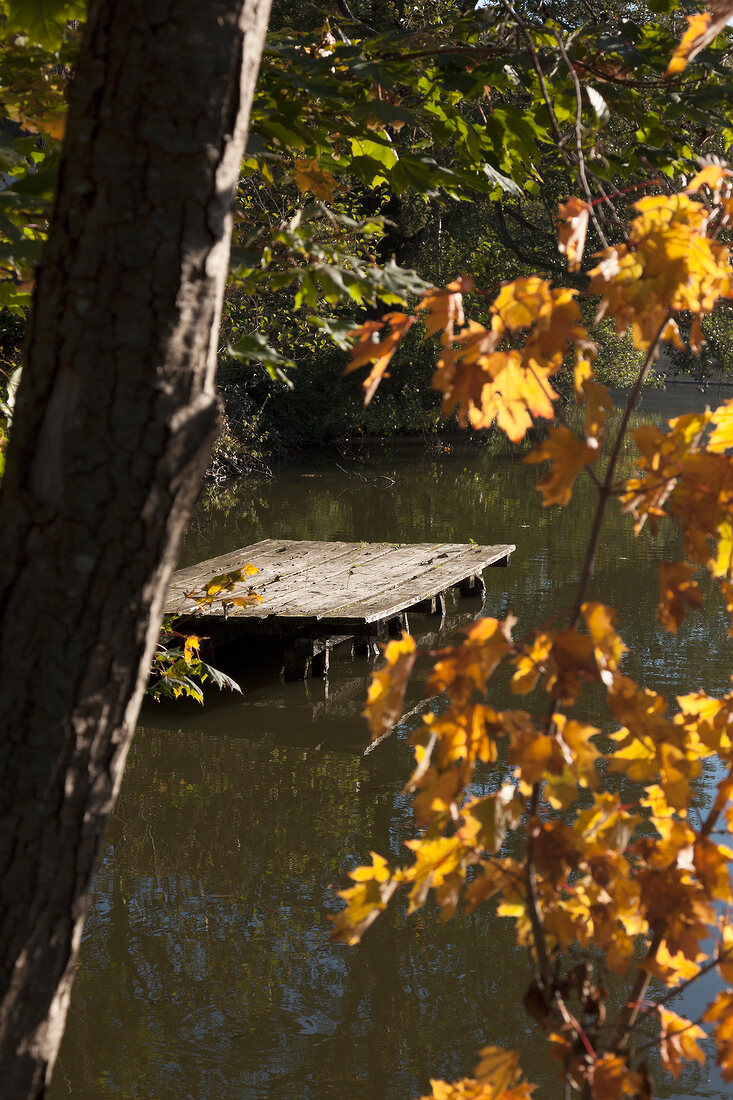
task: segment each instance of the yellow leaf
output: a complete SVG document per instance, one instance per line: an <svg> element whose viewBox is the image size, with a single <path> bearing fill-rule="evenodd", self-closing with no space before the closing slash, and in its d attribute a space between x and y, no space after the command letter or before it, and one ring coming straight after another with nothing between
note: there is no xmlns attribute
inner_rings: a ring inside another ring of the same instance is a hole
<svg viewBox="0 0 733 1100"><path fill-rule="evenodd" d="M660 1050L662 1065L677 1079L684 1068L683 1061L694 1060L704 1065L706 1056L695 1040L708 1038L706 1032L699 1026L660 1005L658 1009L662 1026L662 1033L660 1039Z"/></svg>
<svg viewBox="0 0 733 1100"><path fill-rule="evenodd" d="M707 11L685 17L688 26L671 59L665 75L669 76L677 74L685 69L688 63L719 35L733 15L733 2L729 0L709 0Z"/></svg>
<svg viewBox="0 0 733 1100"><path fill-rule="evenodd" d="M722 453L733 447L733 399L730 399L712 412L711 421L715 427L708 440L706 446L707 450L717 453Z"/></svg>
<svg viewBox="0 0 733 1100"><path fill-rule="evenodd" d="M201 639L195 635L190 635L185 639L184 652L185 662L190 665L193 659L198 659Z"/></svg>
<svg viewBox="0 0 733 1100"><path fill-rule="evenodd" d="M715 193L719 193L721 189L733 176L731 170L721 165L712 163L705 166L691 179L685 191L688 195L698 191L705 185Z"/></svg>
<svg viewBox="0 0 733 1100"><path fill-rule="evenodd" d="M598 602L586 602L581 609L594 645L594 656L599 669L617 672L624 654L628 648L622 641L615 628L615 621L618 615L614 610Z"/></svg>
<svg viewBox="0 0 733 1100"><path fill-rule="evenodd" d="M672 562L670 563L661 563L659 569L660 598L657 610L657 617L661 624L670 632L676 632L682 619L686 613L686 606L690 608L699 608L703 601L697 582L693 577L693 567L687 562Z"/></svg>
<svg viewBox="0 0 733 1100"><path fill-rule="evenodd" d="M353 945L359 942L364 932L385 908L390 898L400 883L400 874L394 875L387 861L376 853L372 852L372 866L357 867L350 875L357 885L339 892L339 896L347 902L347 907L333 918L335 924L330 937L335 941Z"/></svg>
<svg viewBox="0 0 733 1100"><path fill-rule="evenodd" d="M336 180L330 171L319 168L317 160L296 158L292 172L293 179L301 192L311 191L314 196L328 202L332 200L336 184Z"/></svg>
<svg viewBox="0 0 733 1100"><path fill-rule="evenodd" d="M481 1083L490 1085L494 1091L495 1096L500 1097L503 1092L515 1084L520 1074L519 1057L519 1052L514 1050L507 1050L494 1046L487 1046L479 1052L480 1060L475 1071L476 1077Z"/></svg>
<svg viewBox="0 0 733 1100"><path fill-rule="evenodd" d="M536 464L548 460L554 462L551 471L538 483L537 488L543 495L543 507L557 503L564 506L569 503L575 479L583 468L596 460L599 456L598 448L589 446L566 427L550 429L549 438L523 460L527 464Z"/></svg>
<svg viewBox="0 0 733 1100"><path fill-rule="evenodd" d="M569 199L564 204L560 204L558 214L559 218L558 247L559 252L567 257L569 271L579 271L584 250L589 221L590 207L587 203L573 197Z"/></svg>
<svg viewBox="0 0 733 1100"><path fill-rule="evenodd" d="M659 979L670 988L694 978L700 971L700 967L693 961L687 958L680 952L671 953L666 941L662 941L653 959L647 960L642 964L642 968Z"/></svg>
<svg viewBox="0 0 733 1100"><path fill-rule="evenodd" d="M369 687L366 706L363 712L368 721L372 739L378 737L391 728L401 718L404 696L408 680L417 656L415 641L409 634L403 632L400 640L390 641L383 650L387 665L374 673Z"/></svg>
<svg viewBox="0 0 733 1100"><path fill-rule="evenodd" d="M720 992L705 1013L703 1019L707 1022L715 1024L714 1038L717 1048L717 1059L724 1080L728 1081L733 1080L733 990L729 989Z"/></svg>
<svg viewBox="0 0 733 1100"><path fill-rule="evenodd" d="M599 447L604 437L607 414L613 410L614 406L607 387L592 380L586 380L583 385L579 401L585 400L586 410L584 425L584 433L588 446L595 449Z"/></svg>

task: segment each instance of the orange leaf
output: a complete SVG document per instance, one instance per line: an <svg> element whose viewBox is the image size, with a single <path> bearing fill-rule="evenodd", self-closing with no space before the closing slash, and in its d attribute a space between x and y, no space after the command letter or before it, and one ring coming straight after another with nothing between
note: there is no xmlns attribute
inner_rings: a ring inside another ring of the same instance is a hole
<svg viewBox="0 0 733 1100"><path fill-rule="evenodd" d="M689 62L722 32L733 14L733 0L709 0L707 11L686 17L688 26L670 61L666 73L668 77L684 70Z"/></svg>
<svg viewBox="0 0 733 1100"><path fill-rule="evenodd" d="M546 460L552 461L554 465L549 473L538 482L537 489L543 493L543 507L556 503L566 506L570 500L575 479L583 468L596 460L599 456L598 448L591 447L567 428L563 427L550 429L549 438L522 461L528 464L537 464Z"/></svg>
<svg viewBox="0 0 733 1100"><path fill-rule="evenodd" d="M719 993L707 1010L703 1018L707 1022L715 1024L714 1038L717 1048L717 1059L724 1080L728 1081L733 1080L733 990L729 989Z"/></svg>
<svg viewBox="0 0 733 1100"><path fill-rule="evenodd" d="M301 192L311 191L314 196L328 202L332 201L336 182L331 172L319 168L317 160L296 158L292 172L293 179Z"/></svg>
<svg viewBox="0 0 733 1100"><path fill-rule="evenodd" d="M569 271L579 270L584 250L589 220L590 208L588 204L572 196L565 204L559 204L559 212L558 251L567 257Z"/></svg>
<svg viewBox="0 0 733 1100"><path fill-rule="evenodd" d="M686 605L691 608L699 608L702 603L702 596L697 582L693 577L693 566L687 562L672 562L670 563L661 563L659 568L660 584L660 600L657 610L657 617L661 624L670 632L677 632L680 623L686 612Z"/></svg>
<svg viewBox="0 0 733 1100"><path fill-rule="evenodd" d="M369 321L353 332L359 337L352 350L350 362L343 373L346 374L369 363L373 363L372 370L363 383L365 391L364 405L368 405L383 377L387 377L386 369L389 364L406 332L414 322L415 318L398 312L393 312L385 315L381 322ZM387 335L380 339L379 334L387 325Z"/></svg>
<svg viewBox="0 0 733 1100"><path fill-rule="evenodd" d="M429 291L423 298L416 310L426 312L425 322L428 334L433 335L441 331L445 330L449 338L452 338L455 327L461 328L464 323L463 294L471 291L474 287L474 280L469 277L462 277L450 283L444 288Z"/></svg>
<svg viewBox="0 0 733 1100"><path fill-rule="evenodd" d="M590 1072L591 1088L593 1100L622 1100L626 1096L637 1097L641 1084L641 1076L628 1067L627 1059L623 1056L609 1053L599 1058L593 1065Z"/></svg>

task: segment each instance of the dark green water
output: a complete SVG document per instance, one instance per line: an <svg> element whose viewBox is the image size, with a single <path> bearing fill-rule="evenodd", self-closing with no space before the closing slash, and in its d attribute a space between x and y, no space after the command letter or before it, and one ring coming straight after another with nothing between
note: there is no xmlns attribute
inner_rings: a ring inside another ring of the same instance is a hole
<svg viewBox="0 0 733 1100"><path fill-rule="evenodd" d="M99 868L52 1099L213 1100L236 1098L319 1100L409 1100L427 1089L429 1075L450 1079L471 1073L477 1048L488 1043L521 1048L526 1077L541 1084L538 1100L561 1095L543 1037L535 1038L520 1001L528 981L526 957L515 948L513 926L481 912L440 925L430 907L408 919L399 909L380 919L357 949L328 943L329 916L338 908L333 891L372 848L400 860L412 826L409 805L400 792L413 758L405 740L420 718L408 718L391 738L365 757L365 724L360 717L371 667L365 658L334 663L329 681L289 685L243 666L244 697L217 697L206 709L145 707ZM362 540L515 542L518 549L509 568L487 570L486 613L518 615L517 636L572 601L596 490L581 480L570 510L543 509L534 485L542 473L514 456L463 443L434 456L417 446L346 458L338 454L229 490L215 503L202 503L188 533L182 565L267 537ZM628 521L614 512L608 518L592 594L621 611L621 631L634 652L627 672L669 695L702 687L715 693L729 688L733 652L714 598L672 638L655 626L656 561L674 555L674 536L633 539ZM660 1095L680 1098L726 1095L714 1072L696 1067L681 1081L662 1080ZM481 610L463 602L452 607L441 640ZM436 642L434 621L415 616L412 626L426 645ZM664 394L645 403L670 415L677 411ZM702 996L698 992L675 1009L692 1013ZM419 702L419 683L408 705Z"/></svg>

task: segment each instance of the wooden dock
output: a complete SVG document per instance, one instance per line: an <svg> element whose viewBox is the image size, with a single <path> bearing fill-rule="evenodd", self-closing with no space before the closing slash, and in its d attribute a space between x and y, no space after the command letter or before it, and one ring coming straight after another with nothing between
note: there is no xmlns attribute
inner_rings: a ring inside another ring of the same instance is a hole
<svg viewBox="0 0 733 1100"><path fill-rule="evenodd" d="M164 611L186 619L194 614L216 642L255 634L287 638L285 672L288 676L325 675L331 647L352 639L357 650L371 651L377 638L396 635L409 628L407 616L410 611L441 615L445 611L445 591L455 587L463 597L483 598L486 586L481 573L488 566L507 566L515 545L359 543L267 539L176 572L172 579ZM192 595L201 595L214 577L235 573L251 563L258 570L219 595L212 604L201 611ZM252 587L261 600L239 607L233 601L246 597Z"/></svg>

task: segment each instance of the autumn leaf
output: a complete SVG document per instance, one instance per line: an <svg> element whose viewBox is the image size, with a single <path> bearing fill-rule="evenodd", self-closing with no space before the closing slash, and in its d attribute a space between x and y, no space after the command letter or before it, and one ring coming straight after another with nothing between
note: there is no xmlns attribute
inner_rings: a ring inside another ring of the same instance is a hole
<svg viewBox="0 0 733 1100"><path fill-rule="evenodd" d="M387 376L386 370L406 332L414 322L414 317L398 312L392 312L385 315L381 321L368 321L351 332L356 341L352 349L350 361L343 373L347 374L360 367L372 363L372 369L362 384L365 390L364 405L368 405L382 379Z"/></svg>
<svg viewBox="0 0 733 1100"><path fill-rule="evenodd" d="M658 1009L662 1027L662 1033L660 1039L660 1052L662 1065L677 1079L684 1068L683 1062L694 1060L704 1065L706 1059L705 1052L697 1045L697 1039L707 1039L707 1033L699 1026L660 1005Z"/></svg>
<svg viewBox="0 0 733 1100"><path fill-rule="evenodd" d="M417 656L415 641L409 634L403 632L400 640L390 641L384 648L384 655L387 663L383 668L374 673L369 687L366 706L363 712L368 721L372 740L380 736L394 726L401 716L406 686Z"/></svg>
<svg viewBox="0 0 733 1100"><path fill-rule="evenodd" d="M714 1024L714 1038L717 1049L717 1060L724 1080L729 1081L733 1080L733 989L727 989L719 993L704 1014L703 1018L706 1022Z"/></svg>
<svg viewBox="0 0 733 1100"><path fill-rule="evenodd" d="M536 464L548 460L553 463L551 470L539 481L537 488L543 495L543 506L554 504L567 505L571 499L573 483L582 469L596 460L599 455L597 447L590 447L567 428L562 426L550 430L548 439L523 460L526 464Z"/></svg>
<svg viewBox="0 0 733 1100"><path fill-rule="evenodd" d="M659 573L660 596L657 615L660 622L669 632L676 632L682 619L686 613L687 608L699 608L702 603L702 596L697 582L693 577L693 568L689 562L660 563Z"/></svg>
<svg viewBox="0 0 733 1100"><path fill-rule="evenodd" d="M591 1085L591 1093L593 1100L621 1100L625 1097L638 1097L642 1076L629 1068L627 1058L622 1055L607 1053L593 1063L589 1073L589 1078Z"/></svg>
<svg viewBox="0 0 733 1100"><path fill-rule="evenodd" d="M583 255L589 221L590 208L588 204L576 198L569 198L565 204L559 204L558 215L559 220L558 243L558 251L567 257L569 271L579 271Z"/></svg>
<svg viewBox="0 0 733 1100"><path fill-rule="evenodd" d="M447 339L452 338L456 328L461 328L464 324L463 295L474 289L474 280L469 277L461 277L442 288L426 292L416 311L423 313L428 335L433 335L445 330Z"/></svg>
<svg viewBox="0 0 733 1100"><path fill-rule="evenodd" d="M708 0L707 11L686 16L687 28L675 50L666 71L666 76L676 75L685 69L691 60L717 37L724 29L733 15L733 0Z"/></svg>
<svg viewBox="0 0 733 1100"><path fill-rule="evenodd" d="M585 602L581 609L593 643L596 663L601 672L601 677L608 686L612 686L613 680L604 675L604 671L613 673L617 671L628 648L623 642L615 628L617 614L614 610L599 602Z"/></svg>
<svg viewBox="0 0 733 1100"><path fill-rule="evenodd" d="M588 378L583 384L578 403L585 401L586 409L583 432L588 446L595 449L599 448L604 438L607 415L613 410L614 406L607 387Z"/></svg>
<svg viewBox="0 0 733 1100"><path fill-rule="evenodd" d="M190 665L194 659L198 659L201 639L195 635L190 635L185 639L184 650L184 656L186 663Z"/></svg>
<svg viewBox="0 0 733 1100"><path fill-rule="evenodd" d="M519 1058L519 1052L514 1050L507 1050L494 1046L487 1046L479 1052L480 1060L475 1070L477 1080L492 1087L495 1096L500 1097L503 1092L514 1085L520 1075Z"/></svg>
<svg viewBox="0 0 733 1100"><path fill-rule="evenodd" d="M347 907L333 918L334 926L331 935L332 940L353 945L359 942L363 934L385 908L390 898L400 883L400 875L394 875L387 861L376 853L372 852L372 866L361 866L348 874L357 885L339 892L338 896L347 901Z"/></svg>
<svg viewBox="0 0 733 1100"><path fill-rule="evenodd" d="M706 443L706 449L715 453L722 453L733 447L733 398L716 408L710 419L715 426Z"/></svg>
<svg viewBox="0 0 733 1100"><path fill-rule="evenodd" d="M516 620L511 614L505 619L482 618L468 628L466 640L461 645L444 649L438 652L438 659L429 677L426 689L429 694L445 692L455 701L468 701L475 691L484 689L487 681L504 657L513 651L511 632Z"/></svg>
<svg viewBox="0 0 733 1100"><path fill-rule="evenodd" d="M296 158L292 172L293 178L301 193L311 191L314 196L328 202L332 201L336 185L336 181L331 172L319 168L317 160Z"/></svg>

